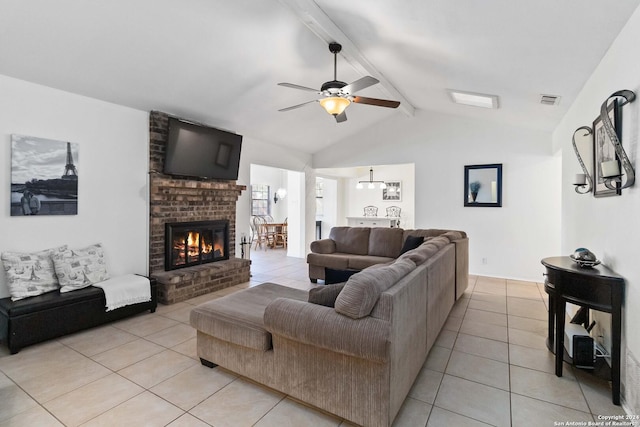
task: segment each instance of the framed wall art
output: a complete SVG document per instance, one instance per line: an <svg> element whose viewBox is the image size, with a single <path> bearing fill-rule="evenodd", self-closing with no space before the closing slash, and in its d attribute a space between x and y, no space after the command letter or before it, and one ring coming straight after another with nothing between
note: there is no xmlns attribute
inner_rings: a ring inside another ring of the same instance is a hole
<svg viewBox="0 0 640 427"><path fill-rule="evenodd" d="M401 201L401 181L388 181L384 183L387 187L382 190L382 201Z"/></svg>
<svg viewBox="0 0 640 427"><path fill-rule="evenodd" d="M610 140L607 136L600 115L593 121L593 152L594 164L593 162L594 197L603 197L621 195L620 183L615 183L615 189L611 189L605 186L603 176L602 163L614 161L618 163L618 170L620 169L619 160L614 147ZM621 116L619 113L619 106L617 100L609 105L608 113L617 135L621 140Z"/></svg>
<svg viewBox="0 0 640 427"><path fill-rule="evenodd" d="M56 215L76 215L78 208L78 144L63 141L13 134L11 138L11 216Z"/></svg>
<svg viewBox="0 0 640 427"><path fill-rule="evenodd" d="M479 165L468 165L464 166L464 207L502 207L502 164L481 164Z"/></svg>

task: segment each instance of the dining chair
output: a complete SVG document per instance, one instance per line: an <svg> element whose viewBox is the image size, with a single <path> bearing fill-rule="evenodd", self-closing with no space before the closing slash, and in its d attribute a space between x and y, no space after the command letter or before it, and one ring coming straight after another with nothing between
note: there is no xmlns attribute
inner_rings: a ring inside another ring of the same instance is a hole
<svg viewBox="0 0 640 427"><path fill-rule="evenodd" d="M369 217L377 217L378 207L370 205L364 207L364 215L362 216Z"/></svg>
<svg viewBox="0 0 640 427"><path fill-rule="evenodd" d="M269 246L269 236L267 224L267 220L262 216L254 216L254 226L256 230L256 236L254 240L255 242L255 250L259 245L262 249L264 243L264 249Z"/></svg>
<svg viewBox="0 0 640 427"><path fill-rule="evenodd" d="M401 208L397 206L391 206L386 208L386 217L388 217L399 218L401 215Z"/></svg>
<svg viewBox="0 0 640 427"><path fill-rule="evenodd" d="M255 242L257 241L257 229L255 224L255 220L256 216L252 215L250 218L250 240L249 240L251 245Z"/></svg>
<svg viewBox="0 0 640 427"><path fill-rule="evenodd" d="M287 230L288 224L287 222L288 218L285 218L284 222L283 223L278 229L276 232L275 237L275 245L282 244L282 245L285 249L287 248L288 238L288 234Z"/></svg>

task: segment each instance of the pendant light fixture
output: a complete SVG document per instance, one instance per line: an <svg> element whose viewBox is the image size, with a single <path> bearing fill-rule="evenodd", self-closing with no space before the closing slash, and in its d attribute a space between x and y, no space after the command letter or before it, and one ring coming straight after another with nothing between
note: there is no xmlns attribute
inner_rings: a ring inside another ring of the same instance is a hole
<svg viewBox="0 0 640 427"><path fill-rule="evenodd" d="M373 179L373 169L371 166L369 173L369 180L359 181L357 185L356 186L357 189L362 189L364 188L364 184L367 184L367 188L370 189L375 189L375 184L379 184L379 188L382 189L388 188L387 187L384 181L376 180Z"/></svg>

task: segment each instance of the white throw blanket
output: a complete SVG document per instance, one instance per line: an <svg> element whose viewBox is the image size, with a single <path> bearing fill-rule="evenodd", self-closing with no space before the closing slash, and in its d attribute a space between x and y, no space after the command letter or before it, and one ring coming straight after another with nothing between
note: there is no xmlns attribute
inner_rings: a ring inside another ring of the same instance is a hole
<svg viewBox="0 0 640 427"><path fill-rule="evenodd" d="M129 305L143 302L147 302L151 300L151 289L149 279L143 276L132 274L129 274L112 278L92 285L101 288L102 288L105 294L106 302L106 311L111 311Z"/></svg>

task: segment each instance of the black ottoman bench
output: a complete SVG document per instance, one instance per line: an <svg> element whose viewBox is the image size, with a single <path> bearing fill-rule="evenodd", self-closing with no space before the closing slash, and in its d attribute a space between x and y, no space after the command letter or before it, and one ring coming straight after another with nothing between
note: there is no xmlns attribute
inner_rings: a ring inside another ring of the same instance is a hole
<svg viewBox="0 0 640 427"><path fill-rule="evenodd" d="M99 288L91 286L70 292L62 293L55 291L13 302L10 297L0 299L0 341L6 343L12 355L16 353L23 347L123 318L146 311L155 312L157 305L157 284L154 279L150 279L151 293L151 301L129 305L107 312L104 291Z"/></svg>

